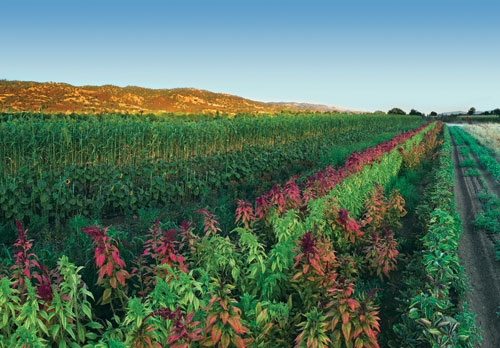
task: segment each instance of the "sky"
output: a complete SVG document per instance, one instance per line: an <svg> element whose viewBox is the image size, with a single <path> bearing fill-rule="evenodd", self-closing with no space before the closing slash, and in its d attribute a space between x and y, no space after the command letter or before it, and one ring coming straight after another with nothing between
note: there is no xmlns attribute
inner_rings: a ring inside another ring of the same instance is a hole
<svg viewBox="0 0 500 348"><path fill-rule="evenodd" d="M480 111L500 107L500 2L476 0L318 1L245 0L221 1L216 0L112 1L77 0L51 1L0 0L0 78L15 80L64 82L76 85L134 85L153 88L191 87L232 94L259 101L291 101L316 103L367 111L384 110L397 106L409 111L412 107L422 112L467 110L473 106Z"/></svg>

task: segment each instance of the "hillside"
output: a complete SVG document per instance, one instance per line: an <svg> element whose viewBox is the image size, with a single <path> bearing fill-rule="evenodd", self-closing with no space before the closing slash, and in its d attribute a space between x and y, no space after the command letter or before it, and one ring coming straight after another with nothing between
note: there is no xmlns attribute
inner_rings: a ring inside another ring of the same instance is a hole
<svg viewBox="0 0 500 348"><path fill-rule="evenodd" d="M293 103L267 103L255 101L228 94L217 93L191 88L161 89L151 89L132 86L120 87L111 85L97 86L75 86L64 83L47 83L0 80L0 111L39 111L42 107L45 112L84 113L107 112L155 113L168 112L193 113L213 113L217 112L232 113L248 112L253 113L271 113L283 110L294 110L329 111L350 112L348 110L320 105Z"/></svg>
<svg viewBox="0 0 500 348"><path fill-rule="evenodd" d="M361 113L361 111L347 109L338 107L334 107L326 105L318 104L303 103L291 102L279 102L275 103L271 103L283 107L287 109L302 110L311 110L323 112L346 112Z"/></svg>

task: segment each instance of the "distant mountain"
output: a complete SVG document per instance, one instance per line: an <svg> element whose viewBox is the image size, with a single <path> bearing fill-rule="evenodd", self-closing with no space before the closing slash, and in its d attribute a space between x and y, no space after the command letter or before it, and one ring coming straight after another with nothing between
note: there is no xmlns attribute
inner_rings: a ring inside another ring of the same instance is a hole
<svg viewBox="0 0 500 348"><path fill-rule="evenodd" d="M281 106L286 108L300 110L309 110L325 112L331 112L352 113L360 113L361 111L352 110L338 107L334 107L320 104L300 103L294 102L277 102L275 103L269 103Z"/></svg>
<svg viewBox="0 0 500 348"><path fill-rule="evenodd" d="M451 112L444 112L440 114L443 115L448 116L451 115L460 115L467 114L467 111L453 111Z"/></svg>
<svg viewBox="0 0 500 348"><path fill-rule="evenodd" d="M451 112L444 112L440 114L443 115L448 116L453 115L466 115L467 113L467 111L453 111ZM478 115L480 115L484 113L486 111L477 111L473 114Z"/></svg>
<svg viewBox="0 0 500 348"><path fill-rule="evenodd" d="M95 86L75 86L64 83L47 83L19 81L0 80L0 111L38 111L72 113L126 112L135 113L143 112L148 113L177 112L182 113L214 113L218 112L231 114L244 112L255 113L273 113L285 110L304 111L302 110L349 112L349 110L321 105L297 103L267 103L255 101L232 95L190 88L160 89L151 89L133 86L119 87L111 85Z"/></svg>

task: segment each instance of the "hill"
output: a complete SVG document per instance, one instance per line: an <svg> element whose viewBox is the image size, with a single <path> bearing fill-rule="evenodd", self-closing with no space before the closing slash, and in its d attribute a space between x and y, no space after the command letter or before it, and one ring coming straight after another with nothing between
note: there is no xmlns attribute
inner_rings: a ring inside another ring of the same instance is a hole
<svg viewBox="0 0 500 348"><path fill-rule="evenodd" d="M115 112L146 113L176 112L181 113L214 113L218 112L231 114L244 112L255 113L272 113L287 110L305 111L303 110L349 112L349 110L321 105L297 103L267 103L255 101L232 95L191 88L159 89L152 89L133 86L121 87L111 85L95 86L74 86L69 84L50 82L46 83L21 81L0 80L0 111L39 111L43 108L45 112L82 113Z"/></svg>
<svg viewBox="0 0 500 348"><path fill-rule="evenodd" d="M361 111L352 110L338 107L334 107L326 105L318 104L303 103L291 102L278 102L276 103L270 103L280 106L284 107L288 109L299 110L310 110L324 112L339 112L344 113L342 112L353 113L361 113Z"/></svg>

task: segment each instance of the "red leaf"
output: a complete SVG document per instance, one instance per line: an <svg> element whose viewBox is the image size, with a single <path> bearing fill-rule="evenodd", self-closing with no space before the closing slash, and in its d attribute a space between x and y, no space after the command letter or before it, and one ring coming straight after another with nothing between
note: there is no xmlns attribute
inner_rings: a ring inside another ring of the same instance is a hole
<svg viewBox="0 0 500 348"><path fill-rule="evenodd" d="M118 252L114 251L112 253L112 257L116 264L119 265L121 264L121 261L118 255Z"/></svg>
<svg viewBox="0 0 500 348"><path fill-rule="evenodd" d="M219 327L215 325L215 326L212 327L212 343L214 347L220 339L222 332Z"/></svg>
<svg viewBox="0 0 500 348"><path fill-rule="evenodd" d="M206 321L206 325L207 329L211 327L216 320L217 318L217 314L215 313L210 313L207 317Z"/></svg>
<svg viewBox="0 0 500 348"><path fill-rule="evenodd" d="M222 334L221 340L221 344L223 348L227 348L229 346L230 342L230 338L227 334L226 332L223 336Z"/></svg>
<svg viewBox="0 0 500 348"><path fill-rule="evenodd" d="M227 322L229 317L229 312L224 312L220 314L220 316L224 324L224 326Z"/></svg>
<svg viewBox="0 0 500 348"><path fill-rule="evenodd" d="M105 260L105 254L101 254L97 256L96 263L97 267L101 267L103 264Z"/></svg>
<svg viewBox="0 0 500 348"><path fill-rule="evenodd" d="M232 327L238 334L242 334L242 326L240 322L240 318L235 316L232 317L227 320Z"/></svg>
<svg viewBox="0 0 500 348"><path fill-rule="evenodd" d="M125 279L124 275L122 271L118 271L115 276L119 283L123 286L125 286Z"/></svg>
<svg viewBox="0 0 500 348"><path fill-rule="evenodd" d="M239 348L245 348L245 343L243 339L239 336L237 335L233 337L232 342Z"/></svg>
<svg viewBox="0 0 500 348"><path fill-rule="evenodd" d="M108 276L111 276L112 274L113 268L113 264L110 262L109 261L106 265L106 274L107 272Z"/></svg>

